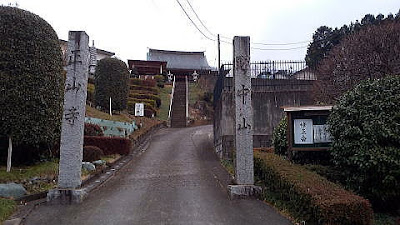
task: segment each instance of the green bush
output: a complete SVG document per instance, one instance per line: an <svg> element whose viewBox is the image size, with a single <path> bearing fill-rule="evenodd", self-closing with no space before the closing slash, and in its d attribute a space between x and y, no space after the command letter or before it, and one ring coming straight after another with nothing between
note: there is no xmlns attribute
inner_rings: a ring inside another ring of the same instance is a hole
<svg viewBox="0 0 400 225"><path fill-rule="evenodd" d="M85 136L84 139L84 146L95 146L99 148L103 151L104 155L110 155L114 154L127 155L130 153L132 145L132 141L128 139L124 138L116 137L103 137L89 136Z"/></svg>
<svg viewBox="0 0 400 225"><path fill-rule="evenodd" d="M158 87L163 88L164 88L165 84L165 76L161 75L157 75L155 76L154 77L155 81L156 79L157 85Z"/></svg>
<svg viewBox="0 0 400 225"><path fill-rule="evenodd" d="M40 146L46 146L40 154L45 155L49 153L49 149L60 139L64 83L62 53L57 35L51 26L45 20L34 14L17 8L0 6L0 104L0 136L11 136L14 145L23 145L30 146L30 149L36 149Z"/></svg>
<svg viewBox="0 0 400 225"><path fill-rule="evenodd" d="M306 224L352 225L367 225L372 223L373 216L373 212L369 201L363 198L345 190L339 186L316 174L303 168L302 166L293 164L272 153L256 153L254 164L256 178L264 187L263 195L270 200L273 197L276 202L283 202L292 216L298 219L306 221Z"/></svg>
<svg viewBox="0 0 400 225"><path fill-rule="evenodd" d="M131 78L130 81L130 85L134 85L146 87L150 87L154 88L156 85L156 83L157 81L153 79L145 79L147 80L136 78Z"/></svg>
<svg viewBox="0 0 400 225"><path fill-rule="evenodd" d="M103 151L98 147L96 146L92 146L88 145L90 146L84 146L83 149L83 161L86 162L92 162L98 160L100 160L104 155Z"/></svg>
<svg viewBox="0 0 400 225"><path fill-rule="evenodd" d="M286 116L284 116L279 123L277 127L274 128L272 139L272 145L273 143L275 153L281 155L287 155L288 148L287 135L287 120Z"/></svg>
<svg viewBox="0 0 400 225"><path fill-rule="evenodd" d="M145 86L135 85L130 85L130 87L129 87L131 91L135 91L140 92L150 93L157 96L158 92L157 88Z"/></svg>
<svg viewBox="0 0 400 225"><path fill-rule="evenodd" d="M161 105L161 98L155 95L148 94L144 94L130 93L129 97L137 99L145 99L154 100L156 103L157 108L159 108Z"/></svg>
<svg viewBox="0 0 400 225"><path fill-rule="evenodd" d="M400 199L400 88L400 76L393 76L377 80L368 80L361 83L352 90L343 95L339 100L333 109L328 121L333 138L333 142L331 152L335 164L342 172L346 179L344 182L353 190L371 200L373 204L379 206L381 202L386 209L391 205L387 203L398 203Z"/></svg>
<svg viewBox="0 0 400 225"><path fill-rule="evenodd" d="M109 98L112 97L112 109L120 111L126 108L127 104L128 92L129 88L128 84L129 80L129 72L127 67L125 63L119 59L113 58L104 58L98 62L95 75L95 96L96 106L99 106L105 109L109 108Z"/></svg>

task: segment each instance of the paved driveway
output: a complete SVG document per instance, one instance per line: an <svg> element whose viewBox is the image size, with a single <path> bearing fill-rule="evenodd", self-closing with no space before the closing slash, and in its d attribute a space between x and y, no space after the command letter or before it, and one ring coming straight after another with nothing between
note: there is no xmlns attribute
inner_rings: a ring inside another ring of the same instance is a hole
<svg viewBox="0 0 400 225"><path fill-rule="evenodd" d="M132 161L100 188L90 193L89 197L82 203L78 205L42 205L36 208L24 222L24 224L56 225L71 224L86 224L90 225L113 224L267 224L276 225L291 224L288 220L281 216L266 204L257 200L228 200L226 192L226 186L229 182L229 175L220 165L212 149L212 125L188 128L173 128L163 129L154 134L146 152Z"/></svg>

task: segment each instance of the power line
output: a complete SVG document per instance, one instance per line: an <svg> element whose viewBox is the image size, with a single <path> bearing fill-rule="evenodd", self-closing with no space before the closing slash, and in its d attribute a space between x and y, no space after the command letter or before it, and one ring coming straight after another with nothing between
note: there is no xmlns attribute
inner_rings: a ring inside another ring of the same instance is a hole
<svg viewBox="0 0 400 225"><path fill-rule="evenodd" d="M186 1L197 18L201 24L209 34L212 34L210 35L215 37L216 35L211 32L205 25L200 18L194 9L189 1L190 0L186 0Z"/></svg>
<svg viewBox="0 0 400 225"><path fill-rule="evenodd" d="M188 14L184 8L179 1L180 0L176 0L176 1L184 12L185 14L195 27L204 37L210 40L215 41L215 39L213 39L205 35L194 22Z"/></svg>
<svg viewBox="0 0 400 225"><path fill-rule="evenodd" d="M204 33L193 20L182 5L179 0L175 0L179 5L187 17L199 32L207 39L212 41L216 41L215 39L211 38ZM301 42L281 43L264 43L252 42L250 43L254 45L275 46L283 46L301 44L311 42L309 41L299 41ZM275 51L286 51L290 50L301 49L307 47L308 47L308 45L306 46L302 46L290 48L264 48L252 47L250 48L256 50ZM190 0L186 0L192 11L193 12L200 23L209 34L214 37L216 36L207 28L198 15L194 9L189 1ZM219 40L223 43L228 44L232 44L232 41L229 41ZM230 40L232 39L225 36L220 35L220 37Z"/></svg>

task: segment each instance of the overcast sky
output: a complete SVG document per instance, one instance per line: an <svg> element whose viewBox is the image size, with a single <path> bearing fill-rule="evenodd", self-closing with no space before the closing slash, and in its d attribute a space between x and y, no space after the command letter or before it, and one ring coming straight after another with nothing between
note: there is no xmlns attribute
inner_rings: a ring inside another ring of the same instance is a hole
<svg viewBox="0 0 400 225"><path fill-rule="evenodd" d="M117 57L126 62L127 58L145 60L149 48L183 51L206 51L206 56L211 66L216 66L217 56L217 43L206 38L195 28L178 4L176 0L132 0L128 1L116 0L71 0L67 1L49 0L0 0L0 4L6 5L18 3L18 7L35 13L51 24L61 39L67 40L69 30L84 30L95 43L96 47L109 51L115 52ZM380 13L386 15L390 13L396 14L400 8L400 0L244 0L179 0L190 16L200 29L211 39L215 39L214 35L218 33L225 37L222 41L231 42L233 36L250 36L253 43L277 44L302 42L311 40L312 35L317 28L322 25L337 27L359 20L367 13L376 15ZM269 46L252 44L252 48L279 48L300 48L292 50L263 50L251 49L251 61L257 61L275 59L303 60L305 55L307 43L302 43L295 45ZM232 44L221 43L221 61L231 61L232 55ZM201 20L212 34L207 31L196 18L187 1L189 2Z"/></svg>

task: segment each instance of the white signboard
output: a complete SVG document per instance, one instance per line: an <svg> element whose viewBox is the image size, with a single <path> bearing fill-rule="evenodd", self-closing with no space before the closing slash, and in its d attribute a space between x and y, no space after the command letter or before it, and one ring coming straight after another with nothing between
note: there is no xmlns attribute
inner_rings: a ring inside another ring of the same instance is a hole
<svg viewBox="0 0 400 225"><path fill-rule="evenodd" d="M312 119L294 119L294 143L297 144L313 144L313 123Z"/></svg>
<svg viewBox="0 0 400 225"><path fill-rule="evenodd" d="M328 125L315 125L313 126L314 134L314 142L317 143L325 143L332 142L331 140L331 136L330 134Z"/></svg>
<svg viewBox="0 0 400 225"><path fill-rule="evenodd" d="M144 103L135 103L135 116L142 116L140 117L144 116Z"/></svg>

